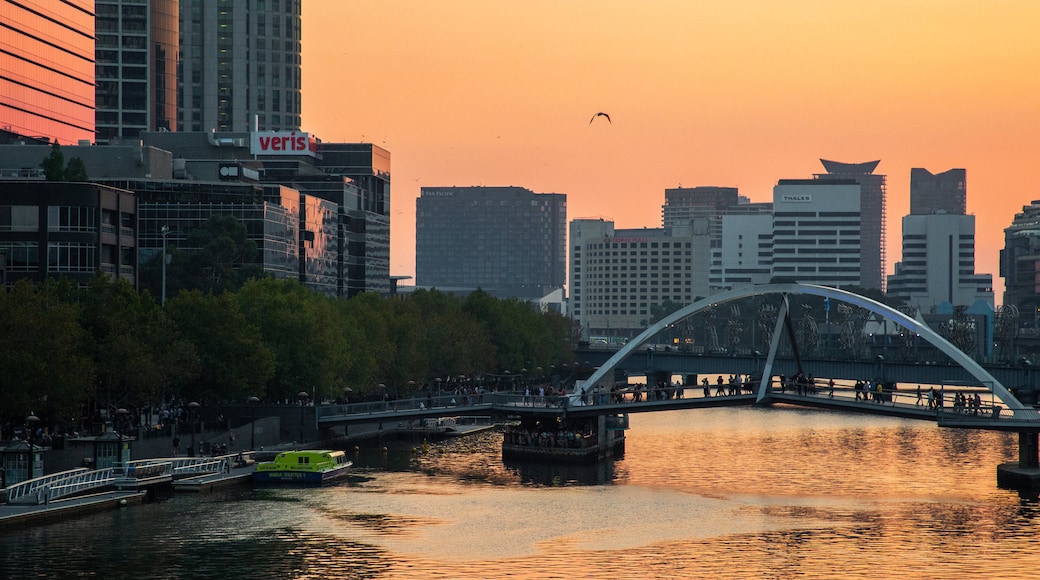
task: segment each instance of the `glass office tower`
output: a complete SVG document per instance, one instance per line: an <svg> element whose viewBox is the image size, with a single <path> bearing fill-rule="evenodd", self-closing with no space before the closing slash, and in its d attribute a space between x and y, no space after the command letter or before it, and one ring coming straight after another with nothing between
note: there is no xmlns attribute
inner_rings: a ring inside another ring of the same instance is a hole
<svg viewBox="0 0 1040 580"><path fill-rule="evenodd" d="M95 44L94 39L95 23L94 0L18 0L0 0L0 26L4 31L0 36L0 108L0 130L28 137L41 137L64 144L74 144L80 141L93 142L95 129Z"/></svg>

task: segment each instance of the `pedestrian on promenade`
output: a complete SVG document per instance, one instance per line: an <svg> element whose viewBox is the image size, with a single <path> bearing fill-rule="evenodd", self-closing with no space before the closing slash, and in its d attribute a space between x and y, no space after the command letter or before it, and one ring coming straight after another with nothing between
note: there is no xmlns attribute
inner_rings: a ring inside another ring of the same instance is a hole
<svg viewBox="0 0 1040 580"><path fill-rule="evenodd" d="M172 441L173 449L173 453L174 457L179 456L180 438L175 436Z"/></svg>

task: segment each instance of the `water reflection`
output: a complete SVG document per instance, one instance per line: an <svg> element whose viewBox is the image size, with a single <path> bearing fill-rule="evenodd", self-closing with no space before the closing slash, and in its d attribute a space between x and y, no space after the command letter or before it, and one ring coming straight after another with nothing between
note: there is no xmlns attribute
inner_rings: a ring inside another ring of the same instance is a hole
<svg viewBox="0 0 1040 580"><path fill-rule="evenodd" d="M624 457L590 467L501 461L501 435L491 432L432 445L427 455L414 451L422 443L371 445L357 452L355 473L340 484L321 488L240 488L208 495L179 494L168 501L87 516L62 523L0 533L0 576L139 578L490 578L502 577L581 578L679 577L738 578L1019 577L1035 566L1040 510L1035 497L997 489L994 466L1017 457L1017 439L1010 434L946 430L925 422L796 410L718 409L633 415Z"/></svg>

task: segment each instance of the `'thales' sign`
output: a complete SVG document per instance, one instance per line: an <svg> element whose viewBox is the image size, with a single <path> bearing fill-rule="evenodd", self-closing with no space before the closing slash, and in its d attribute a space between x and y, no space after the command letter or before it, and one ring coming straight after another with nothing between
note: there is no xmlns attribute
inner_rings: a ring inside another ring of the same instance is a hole
<svg viewBox="0 0 1040 580"><path fill-rule="evenodd" d="M267 132L255 132L251 133L250 153L256 155L300 155L317 156L317 140L305 132L269 131Z"/></svg>

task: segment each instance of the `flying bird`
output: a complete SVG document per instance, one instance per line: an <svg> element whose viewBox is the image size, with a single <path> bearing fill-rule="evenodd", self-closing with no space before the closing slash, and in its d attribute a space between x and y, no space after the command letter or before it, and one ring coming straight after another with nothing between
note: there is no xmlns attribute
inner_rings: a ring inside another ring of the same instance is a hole
<svg viewBox="0 0 1040 580"><path fill-rule="evenodd" d="M599 116L605 117L608 122L608 123L612 124L610 117L607 113L603 112L596 112L598 113L594 114L590 120L590 124Z"/></svg>

